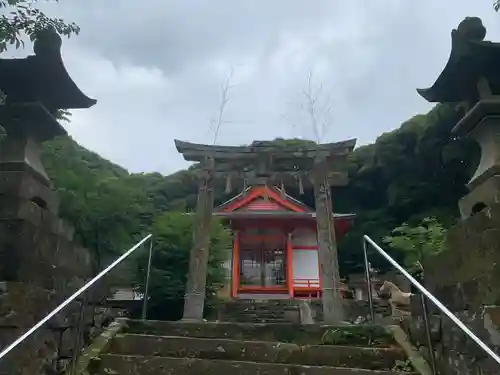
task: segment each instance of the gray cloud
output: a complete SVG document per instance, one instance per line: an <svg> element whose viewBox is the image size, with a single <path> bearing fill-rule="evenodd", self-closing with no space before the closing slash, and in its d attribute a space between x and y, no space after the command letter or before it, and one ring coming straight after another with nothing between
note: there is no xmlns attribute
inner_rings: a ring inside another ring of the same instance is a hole
<svg viewBox="0 0 500 375"><path fill-rule="evenodd" d="M73 1L61 0L60 4L46 4L46 12L78 22L82 29L81 35L64 42L64 56L68 69L76 81L88 95L98 99L98 104L90 110L75 112L68 131L82 144L132 171L157 171L169 173L186 166L173 147L173 138L210 143L212 138L208 123L216 116L220 98L220 85L232 66L234 71L225 120L217 142L223 144L244 144L256 139L268 139L276 137L313 136L306 127L293 128L284 118L285 113L299 123L306 121L297 111L310 68L314 70L314 79L331 98L332 110L331 125L323 141L333 141L356 136L361 144L373 141L381 133L395 128L411 116L429 109L430 105L416 94L415 88L429 86L444 66L450 50L450 32L465 16L476 15L482 17L491 40L500 40L500 16L494 12L490 0L431 0L413 1L387 0L372 2L361 0L331 1L278 0L272 1L189 0L185 1L157 0L104 2L100 0Z"/></svg>

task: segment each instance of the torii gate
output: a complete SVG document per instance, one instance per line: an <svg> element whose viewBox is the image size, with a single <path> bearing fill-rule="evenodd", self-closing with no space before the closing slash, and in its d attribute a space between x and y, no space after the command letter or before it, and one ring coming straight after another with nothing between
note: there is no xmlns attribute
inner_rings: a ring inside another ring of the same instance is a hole
<svg viewBox="0 0 500 375"><path fill-rule="evenodd" d="M228 187L232 178L242 178L246 183L283 184L283 179L292 177L296 179L302 190L305 182L311 181L314 188L320 267L320 274L324 320L325 324L334 324L344 319L342 300L339 289L340 281L336 240L332 222L331 186L344 186L348 183L347 173L333 170L343 164L355 147L356 139L326 144L300 145L277 145L270 141L254 141L250 146L222 146L198 144L175 140L176 149L183 155L185 160L200 163L200 181L196 214L196 226L189 264L183 317L184 321L200 321L203 317L210 236L210 225L212 217L214 200L214 179L219 178L226 178Z"/></svg>

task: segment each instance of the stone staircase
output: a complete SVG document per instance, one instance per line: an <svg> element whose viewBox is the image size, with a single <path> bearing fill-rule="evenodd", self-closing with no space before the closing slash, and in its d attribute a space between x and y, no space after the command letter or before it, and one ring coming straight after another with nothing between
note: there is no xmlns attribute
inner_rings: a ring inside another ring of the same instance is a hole
<svg viewBox="0 0 500 375"><path fill-rule="evenodd" d="M219 309L219 316L217 317L219 321L228 322L255 323L300 323L299 307L295 301L285 300L234 300L225 302Z"/></svg>
<svg viewBox="0 0 500 375"><path fill-rule="evenodd" d="M123 327L113 336L108 334L108 341L96 352L94 347L88 363L88 374L95 375L223 375L362 375L415 374L403 351L398 347L389 331L380 326L352 326L328 327L319 325L235 323L196 323L145 321L123 321Z"/></svg>

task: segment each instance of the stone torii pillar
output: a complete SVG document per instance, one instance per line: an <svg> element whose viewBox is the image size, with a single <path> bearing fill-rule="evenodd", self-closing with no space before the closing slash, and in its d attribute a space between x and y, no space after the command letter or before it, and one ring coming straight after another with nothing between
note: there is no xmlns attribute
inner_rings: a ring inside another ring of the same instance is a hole
<svg viewBox="0 0 500 375"><path fill-rule="evenodd" d="M339 290L340 280L337 245L333 218L330 185L327 166L322 162L317 164L316 168L312 172L312 179L314 190L316 212L317 234L319 250L318 254L320 265L320 280L322 292L322 301L324 324L337 324L345 319L342 297Z"/></svg>
<svg viewBox="0 0 500 375"><path fill-rule="evenodd" d="M214 177L213 173L214 165L214 158L208 158L203 170L198 193L195 226L193 237L193 246L190 253L189 269L187 279L183 316L182 321L199 321L203 319L208 262L210 249L210 237L214 198Z"/></svg>

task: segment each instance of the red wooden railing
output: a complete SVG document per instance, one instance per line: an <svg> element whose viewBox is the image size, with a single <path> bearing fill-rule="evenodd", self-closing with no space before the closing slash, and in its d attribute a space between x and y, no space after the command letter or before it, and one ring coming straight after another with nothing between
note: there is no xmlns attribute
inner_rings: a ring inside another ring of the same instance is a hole
<svg viewBox="0 0 500 375"><path fill-rule="evenodd" d="M295 278L294 277L293 282L294 289L298 288L319 289L320 287L320 280L317 278Z"/></svg>
<svg viewBox="0 0 500 375"><path fill-rule="evenodd" d="M319 297L321 289L321 284L319 278L293 278L293 292L294 296L296 291L299 294L304 294L304 293L308 294L312 293ZM345 285L342 285L340 292L345 299L347 288Z"/></svg>

